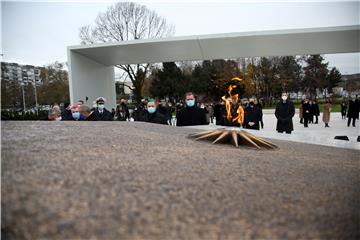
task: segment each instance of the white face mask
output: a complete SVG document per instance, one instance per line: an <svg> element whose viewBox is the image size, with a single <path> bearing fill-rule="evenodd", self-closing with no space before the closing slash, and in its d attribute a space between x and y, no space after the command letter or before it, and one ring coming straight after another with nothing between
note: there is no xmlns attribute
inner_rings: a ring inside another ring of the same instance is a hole
<svg viewBox="0 0 360 240"><path fill-rule="evenodd" d="M283 101L286 101L287 100L287 96L283 95L282 98Z"/></svg>

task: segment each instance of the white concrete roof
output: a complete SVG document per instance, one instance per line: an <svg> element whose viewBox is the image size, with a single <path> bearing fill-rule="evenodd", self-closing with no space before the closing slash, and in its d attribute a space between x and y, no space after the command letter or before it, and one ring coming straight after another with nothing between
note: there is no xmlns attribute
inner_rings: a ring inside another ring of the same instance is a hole
<svg viewBox="0 0 360 240"><path fill-rule="evenodd" d="M278 56L312 54L343 53L360 52L359 42L360 25L350 26L300 29L250 32L219 34L152 39L107 43L87 45L69 46L68 50L73 51L108 66L118 64L143 63L148 63L189 60L204 60L262 56Z"/></svg>

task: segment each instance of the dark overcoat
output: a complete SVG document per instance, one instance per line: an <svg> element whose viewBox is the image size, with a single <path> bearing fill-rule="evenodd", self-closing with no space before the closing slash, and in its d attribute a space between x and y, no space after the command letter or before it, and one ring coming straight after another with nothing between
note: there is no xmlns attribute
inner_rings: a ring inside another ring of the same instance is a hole
<svg viewBox="0 0 360 240"><path fill-rule="evenodd" d="M275 115L277 119L277 125L276 130L281 132L286 131L284 132L289 132L293 131L293 124L292 119L295 113L295 109L293 103L290 101L282 101L277 104L275 112Z"/></svg>

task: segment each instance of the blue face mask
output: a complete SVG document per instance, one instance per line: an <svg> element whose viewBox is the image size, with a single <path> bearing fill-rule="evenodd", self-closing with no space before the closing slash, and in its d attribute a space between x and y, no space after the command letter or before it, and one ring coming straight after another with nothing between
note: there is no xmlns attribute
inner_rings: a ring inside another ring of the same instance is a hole
<svg viewBox="0 0 360 240"><path fill-rule="evenodd" d="M72 116L75 120L79 120L80 116L80 113L78 112L74 112L73 111Z"/></svg>
<svg viewBox="0 0 360 240"><path fill-rule="evenodd" d="M148 107L147 110L150 114L154 113L156 110L156 108L154 107Z"/></svg>
<svg viewBox="0 0 360 240"><path fill-rule="evenodd" d="M105 108L105 105L103 104L99 104L98 107L101 111L102 110Z"/></svg>
<svg viewBox="0 0 360 240"><path fill-rule="evenodd" d="M193 107L195 104L195 100L187 100L186 103L188 107Z"/></svg>

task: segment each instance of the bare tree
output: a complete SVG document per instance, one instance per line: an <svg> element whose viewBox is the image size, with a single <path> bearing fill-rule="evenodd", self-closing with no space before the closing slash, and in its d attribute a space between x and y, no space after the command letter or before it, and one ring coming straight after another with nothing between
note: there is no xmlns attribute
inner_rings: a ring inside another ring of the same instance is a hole
<svg viewBox="0 0 360 240"><path fill-rule="evenodd" d="M80 28L79 36L82 44L90 44L106 42L116 42L141 39L148 39L168 37L174 34L175 30L174 26L167 23L166 19L158 15L155 11L149 10L146 6L130 2L119 2L108 8L106 12L100 13L96 19L94 26L84 26ZM147 64L115 65L125 72L133 84L133 91L138 99L142 97L142 88L147 75L151 66L148 62Z"/></svg>

